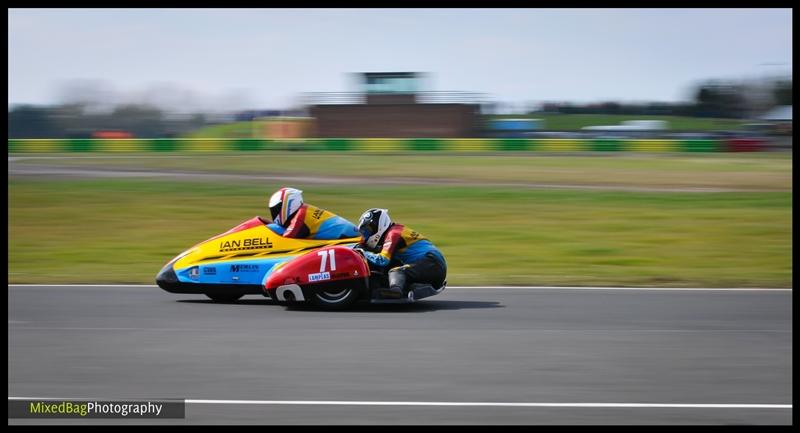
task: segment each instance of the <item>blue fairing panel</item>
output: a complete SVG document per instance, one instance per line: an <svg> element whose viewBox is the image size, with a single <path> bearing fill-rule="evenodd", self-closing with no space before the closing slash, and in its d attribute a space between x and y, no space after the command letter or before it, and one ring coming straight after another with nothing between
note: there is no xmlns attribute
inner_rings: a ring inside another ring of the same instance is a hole
<svg viewBox="0 0 800 433"><path fill-rule="evenodd" d="M279 225L274 223L267 224L267 228L279 235L283 235L286 229L283 227Z"/></svg>
<svg viewBox="0 0 800 433"><path fill-rule="evenodd" d="M264 276L277 264L291 259L295 257L281 257L279 258L267 258L244 260L230 261L219 263L211 263L203 265L193 266L175 271L179 282L190 283L217 284L254 284L259 285L263 283Z"/></svg>
<svg viewBox="0 0 800 433"><path fill-rule="evenodd" d="M315 239L325 240L349 238L360 236L356 226L345 219L338 216L327 219L321 223L319 230L313 237Z"/></svg>
<svg viewBox="0 0 800 433"><path fill-rule="evenodd" d="M324 221L320 224L318 232L310 238L318 240L333 240L360 236L355 225L343 218L338 216L336 216ZM287 229L275 223L271 223L266 226L268 228L277 234L282 236Z"/></svg>

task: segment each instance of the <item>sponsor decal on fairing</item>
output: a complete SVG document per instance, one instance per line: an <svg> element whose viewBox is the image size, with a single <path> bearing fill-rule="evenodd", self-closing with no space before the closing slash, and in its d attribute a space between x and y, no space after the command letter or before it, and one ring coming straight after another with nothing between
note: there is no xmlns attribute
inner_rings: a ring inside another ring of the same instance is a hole
<svg viewBox="0 0 800 433"><path fill-rule="evenodd" d="M308 278L309 282L328 280L331 278L330 273L331 272L319 272L321 273L309 274L308 273Z"/></svg>

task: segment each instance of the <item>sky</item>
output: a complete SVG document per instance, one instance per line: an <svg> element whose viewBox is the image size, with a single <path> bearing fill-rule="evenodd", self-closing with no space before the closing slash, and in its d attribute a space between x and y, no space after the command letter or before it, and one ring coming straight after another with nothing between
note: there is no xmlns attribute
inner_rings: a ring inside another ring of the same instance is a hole
<svg viewBox="0 0 800 433"><path fill-rule="evenodd" d="M555 100L582 103L609 101L643 102L648 101L674 102L690 100L699 81L710 79L748 79L792 73L792 9L9 9L8 46L9 104L54 104L81 95L98 99L135 101L224 109L284 109L299 103L302 92L345 92L358 90L352 72L411 71L427 73L423 90L478 92L497 102L521 105Z"/></svg>

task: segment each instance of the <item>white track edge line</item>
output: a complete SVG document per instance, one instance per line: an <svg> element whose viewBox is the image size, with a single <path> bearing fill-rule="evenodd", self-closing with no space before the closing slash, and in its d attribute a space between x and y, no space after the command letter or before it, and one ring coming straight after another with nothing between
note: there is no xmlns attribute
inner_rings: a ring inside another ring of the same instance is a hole
<svg viewBox="0 0 800 433"><path fill-rule="evenodd" d="M792 404L742 404L738 403L730 404L693 404L671 403L588 403L582 402L568 403L560 402L556 403L542 402L457 402L435 401L337 401L295 400L222 400L200 399L184 399L185 404L217 404L240 405L323 405L346 406L443 406L466 407L586 407L591 408L595 407L602 408L755 408L788 409L794 408ZM41 400L45 401L60 400L88 400L107 401L111 399L59 398L8 397L8 400ZM131 399L138 401L143 399Z"/></svg>

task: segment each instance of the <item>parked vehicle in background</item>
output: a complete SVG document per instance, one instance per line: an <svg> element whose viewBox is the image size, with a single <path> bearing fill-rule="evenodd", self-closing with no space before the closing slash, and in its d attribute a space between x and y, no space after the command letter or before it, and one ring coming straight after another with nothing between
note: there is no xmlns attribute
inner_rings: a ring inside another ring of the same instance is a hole
<svg viewBox="0 0 800 433"><path fill-rule="evenodd" d="M492 138L525 138L529 134L541 130L543 123L541 119L517 118L501 118L499 119L493 119L488 122L488 136Z"/></svg>

